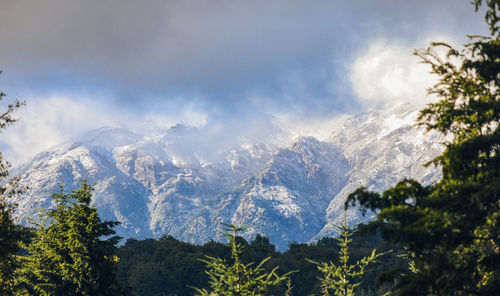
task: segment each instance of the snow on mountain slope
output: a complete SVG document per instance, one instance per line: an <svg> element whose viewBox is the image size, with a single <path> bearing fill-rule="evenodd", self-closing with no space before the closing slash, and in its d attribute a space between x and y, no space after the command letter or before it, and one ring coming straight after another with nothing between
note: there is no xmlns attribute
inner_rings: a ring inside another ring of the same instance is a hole
<svg viewBox="0 0 500 296"><path fill-rule="evenodd" d="M265 167L256 175L244 181L237 190L219 196L207 203L195 218L184 225L176 235L188 241L199 243L203 242L214 237L220 238L221 222L239 225L252 225L243 235L250 237L260 232L270 236L280 249L285 249L289 241L308 241L326 224L325 211L332 197L339 192L347 180L346 175L350 168L343 154L341 149L332 144L321 142L314 138L308 137L299 139L289 147L276 150Z"/></svg>
<svg viewBox="0 0 500 296"><path fill-rule="evenodd" d="M414 126L418 111L411 104L404 104L383 112L372 112L356 116L347 120L341 129L333 132L327 141L342 147L352 169L348 174L349 179L346 186L333 198L326 211L327 220L332 223L326 224L324 229L316 235L316 239L326 235L334 234L332 224L339 223L343 219L344 203L346 197L360 186L365 186L369 189L380 192L394 185L403 178L410 178L415 179L425 184L431 184L441 179L440 170L432 165L424 166L442 152L444 139L442 135L435 132L426 132L424 128L415 128ZM372 217L361 217L357 211L351 209L348 214L349 220L353 223L363 221Z"/></svg>
<svg viewBox="0 0 500 296"><path fill-rule="evenodd" d="M104 219L122 221L118 231L124 237L141 238L171 234L182 239L198 243L220 238L221 222L250 226L244 236L250 238L257 233L265 234L282 250L292 241L307 242L332 233L330 224L343 216L343 204L346 196L361 185L380 191L408 176L429 184L440 179L439 169L422 166L441 152L443 139L440 135L423 131L412 126L418 111L412 105L403 105L384 112L369 112L351 117L324 142L311 137L303 137L284 147L271 148L263 144L247 145L230 150L209 161L200 157L199 150L204 148L190 145L190 139L197 136L197 129L178 125L159 135L151 136L139 135L122 129L104 128L92 131L72 143L58 146L41 153L12 172L21 178L21 185L30 188L16 201L19 205L18 216L23 223L33 216L37 207L46 207L51 205L50 194L59 190L59 185L62 181L66 190L74 189L83 177L95 183L94 202ZM352 222L363 220L354 209L348 213Z"/></svg>
<svg viewBox="0 0 500 296"><path fill-rule="evenodd" d="M87 146L81 142L67 147L58 147L51 151L41 153L30 162L17 169L12 173L21 177L21 186L27 188L24 195L15 200L19 206L18 210L20 221L26 223L27 217L33 217L38 207L49 207L52 203L51 194L59 191L60 184L64 184L65 190L74 190L79 184L80 180L85 178L92 182L96 182L95 191L93 202L99 209L101 215L107 219L117 220L122 223L121 234L125 236L144 237L149 237L151 234L147 226L144 222L144 217L148 215L147 205L149 192L141 183L116 168L114 159L111 151L104 147Z"/></svg>
<svg viewBox="0 0 500 296"><path fill-rule="evenodd" d="M265 145L259 144L231 151L222 159L214 163L207 163L192 157L188 163L178 160L170 149L172 142L176 140L180 127L176 126L162 135L153 137L140 136L120 129L103 128L87 133L83 139L71 144L61 145L39 154L33 159L14 170L13 174L21 177L21 186L28 188L23 196L18 198L18 217L22 223L27 223L27 218L34 215L38 207L47 207L51 205L50 194L59 191L60 183L64 184L64 189L69 191L77 187L81 179L86 178L95 185L93 202L106 220L119 220L122 224L118 229L119 234L125 237L145 238L171 232L177 226L181 225L198 211L202 200L230 190L244 179L258 171L266 162L270 154Z"/></svg>

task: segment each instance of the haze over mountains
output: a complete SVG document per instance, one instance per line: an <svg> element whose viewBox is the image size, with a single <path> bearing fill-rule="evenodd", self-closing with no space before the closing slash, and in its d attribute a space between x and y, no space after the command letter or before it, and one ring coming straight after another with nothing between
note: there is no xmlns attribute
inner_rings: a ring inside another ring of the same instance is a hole
<svg viewBox="0 0 500 296"><path fill-rule="evenodd" d="M13 170L11 174L19 176L21 185L30 188L16 201L19 205L17 215L22 223L27 223L29 217L34 217L37 207L51 206L50 194L58 191L61 181L66 190L75 189L83 177L95 183L94 202L104 219L121 221L118 233L126 238L160 237L166 233L190 242L202 243L212 239L221 239L221 222L249 226L243 235L248 239L259 233L265 235L282 251L291 241L308 242L333 233L331 223L343 218L345 197L360 186L367 186L373 190L384 190L403 178L413 178L428 184L440 179L439 168L422 166L442 151L443 136L433 133L427 133L412 126L418 112L415 106L404 104L383 112L372 111L351 116L326 139L320 140L313 137L300 137L287 145L276 147L260 143L254 143L232 149L209 161L200 156L203 147L191 147L180 152L178 142L196 136L196 129L179 125L173 127L159 135L151 136L138 134L122 129L105 127L88 133L79 140L47 150ZM347 213L353 223L370 217L362 217L353 209Z"/></svg>

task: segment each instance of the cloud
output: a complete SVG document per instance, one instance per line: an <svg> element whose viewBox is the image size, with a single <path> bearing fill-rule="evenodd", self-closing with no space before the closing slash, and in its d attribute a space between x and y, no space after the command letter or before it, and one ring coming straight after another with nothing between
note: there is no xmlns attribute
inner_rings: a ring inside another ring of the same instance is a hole
<svg viewBox="0 0 500 296"><path fill-rule="evenodd" d="M20 114L22 121L5 131L2 140L12 159L22 158L72 137L85 130L107 125L129 128L147 133L164 130L177 123L195 126L206 135L191 144L215 150L247 141L277 142L294 136L312 134L321 136L319 129L333 126L338 115L357 112L367 104L394 102L402 98L420 100L427 82L422 80L422 70L409 54L412 47L423 47L422 40L436 32L452 37L485 31L481 14L475 14L467 1L445 0L404 1L384 0L329 1L276 0L234 1L218 0L210 1L152 0L144 1L118 0L100 1L96 0L78 1L51 0L41 1L0 1L0 67L5 73L0 76L1 90L12 96L28 99L28 106Z"/></svg>
<svg viewBox="0 0 500 296"><path fill-rule="evenodd" d="M333 131L342 126L343 122L351 115L348 114L343 114L328 118L303 118L299 119L288 116L283 116L275 117L273 122L282 129L282 133L280 134L282 143L288 142L302 136L313 136L320 140L327 140L331 135Z"/></svg>
<svg viewBox="0 0 500 296"><path fill-rule="evenodd" d="M306 96L322 103L341 100L336 92L327 87L329 81L342 76L342 63L337 63L338 69L332 69L331 60L348 60L354 49L382 35L405 39L419 38L420 34L438 29L451 34L476 29L480 15L474 15L472 6L464 1L458 3L454 0L409 2L388 0L330 1L325 0L306 2L298 0L257 1L162 1L158 0L142 1L65 1L61 0L33 1L2 1L0 12L1 67L8 73L7 83L19 88L48 92L79 89L90 91L101 89L114 93L116 99L134 106L154 101L165 101L177 96L202 97L210 104L231 108L250 94L270 97L283 108L308 108L302 103ZM298 79L303 93L289 97Z"/></svg>
<svg viewBox="0 0 500 296"><path fill-rule="evenodd" d="M357 97L364 105L371 106L391 106L407 102L421 107L436 99L436 97L427 95L427 89L438 83L438 76L430 73L431 69L429 65L421 63L420 58L414 55L413 51L416 46L411 46L395 41L389 41L385 39L376 40L365 49L360 51L359 55L352 64L349 76L352 88ZM435 36L417 43L422 45L430 44L430 40L445 42L453 46L460 44L448 36Z"/></svg>
<svg viewBox="0 0 500 296"><path fill-rule="evenodd" d="M195 155L209 161L218 157L220 153L243 144L260 142L275 145L285 140L284 136L285 131L273 121L273 117L264 113L252 113L240 112L230 117L226 115L223 120L214 113L209 118L202 105L193 103L189 104L173 103L167 108L171 112L163 112L164 109L154 112L135 111L116 104L107 104L108 99L95 94L90 94L77 98L73 95L61 94L53 94L48 97L40 98L33 96L26 106L16 112L15 116L20 120L13 125L8 127L2 134L0 141L0 149L4 154L4 158L16 165L27 160L39 152L60 144L74 141L91 129L97 129L104 126L119 127L149 136L164 133L175 125L180 124L184 126L188 132L180 133L175 142L170 145L172 151L181 159L188 159Z"/></svg>
<svg viewBox="0 0 500 296"><path fill-rule="evenodd" d="M409 48L387 43L379 40L370 46L367 52L364 53L354 61L350 74L350 78L354 92L364 104L373 105L381 104L384 105L393 105L405 102L410 102L418 104L420 106L428 101L426 89L434 84L437 80L429 73L430 69L427 65L419 64L418 58L411 55Z"/></svg>
<svg viewBox="0 0 500 296"><path fill-rule="evenodd" d="M33 156L33 153L40 151L61 143L73 136L80 133L89 128L93 128L113 124L114 120L105 114L106 110L94 103L90 104L87 100L74 101L60 96L53 96L44 100L30 101L27 106L23 108L16 113L16 117L21 118L18 122L5 130L2 135L2 140L6 158L10 161L17 163L28 158Z"/></svg>
<svg viewBox="0 0 500 296"><path fill-rule="evenodd" d="M201 127L206 124L206 116L194 104L186 105L181 108L173 108L177 111L170 114L154 113L145 114L124 108L118 105L106 103L106 99L97 95L88 95L77 98L73 95L61 94L54 94L41 99L33 96L26 106L17 111L15 115L20 120L3 131L0 146L5 153L5 158L15 164L28 159L40 151L73 139L92 129L96 129L105 126L120 127L141 133L157 133L179 123L195 127Z"/></svg>

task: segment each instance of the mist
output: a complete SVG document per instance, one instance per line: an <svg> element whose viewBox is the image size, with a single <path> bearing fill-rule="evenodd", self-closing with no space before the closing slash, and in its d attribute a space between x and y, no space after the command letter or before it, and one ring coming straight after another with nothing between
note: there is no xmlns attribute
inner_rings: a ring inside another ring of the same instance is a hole
<svg viewBox="0 0 500 296"><path fill-rule="evenodd" d="M342 118L375 106L381 108L410 101L422 106L429 101L424 90L436 81L411 53L414 48L426 47L429 41L444 40L459 45L465 41L465 34L487 32L481 13L473 14L473 7L466 1L424 1L414 2L389 0L327 1L181 1L72 1L52 0L40 2L2 0L0 4L0 69L5 72L0 77L0 89L13 98L27 99L28 105L17 114L21 121L5 131L0 142L0 147L10 161L18 163L49 147L73 139L85 131L106 125L128 129L144 134L158 134L177 124L195 127L198 132L192 139L184 139L183 149L192 146L210 155L248 142L260 142L283 146L295 137L306 135L326 137Z"/></svg>

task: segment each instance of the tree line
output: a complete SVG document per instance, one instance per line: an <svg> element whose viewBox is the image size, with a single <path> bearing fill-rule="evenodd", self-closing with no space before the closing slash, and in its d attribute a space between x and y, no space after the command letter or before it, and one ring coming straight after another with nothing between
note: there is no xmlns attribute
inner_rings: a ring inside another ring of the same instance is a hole
<svg viewBox="0 0 500 296"><path fill-rule="evenodd" d="M288 289L291 295L322 295L322 284L329 284L321 279L327 274L321 271L316 263L339 262L342 247L337 239L326 237L313 244L291 243L288 250L282 253L276 251L275 247L265 236L257 235L249 242L229 231L229 244L211 241L200 246L181 241L167 235L159 239L150 239L142 240L128 239L126 243L118 248L117 254L120 259L118 266L118 279L120 283L130 286L137 295L197 295L195 288L211 291L211 278L207 271L219 271L223 274L238 275L233 269L236 265L247 265L253 262L252 269L264 261L260 275L277 274L270 278L282 280L267 289L266 293L257 295L286 295ZM383 256L365 268L362 279L348 281L352 284L360 283L355 289L356 295L378 295L389 290L389 285L381 283L377 285L377 276L396 267L400 269L409 269L408 261L403 257L404 249L384 241L379 233L369 234L365 226L358 226L359 231L352 233L351 229L346 229L349 233L348 256L350 266L371 255L374 249ZM233 259L234 249L238 252L238 261ZM226 269L217 269L224 260ZM245 295L234 292L220 295ZM207 261L213 264L216 258L216 264L207 265ZM223 287L222 283L218 282L219 288ZM343 243L345 236L340 234ZM216 269L210 268L219 263ZM282 279L283 275L287 275L287 279Z"/></svg>
<svg viewBox="0 0 500 296"><path fill-rule="evenodd" d="M237 295L353 295L494 295L500 291L500 40L499 16L500 0L472 0L476 11L483 6L489 36L469 36L469 42L458 50L445 43L432 43L429 48L415 52L440 80L428 91L441 99L421 110L416 125L448 135L444 152L429 164L440 166L443 178L435 184L425 185L407 178L380 194L361 187L348 196L345 206L377 213L376 219L362 229L380 238L374 245L356 235L346 222L339 226L339 238L324 239L313 245L292 244L287 252L279 255L265 237L259 236L249 243L238 237L239 227L227 224L228 246L213 241L199 247L184 243L167 236L159 240L129 241L117 249L118 238L113 230L117 223L100 219L97 210L91 206L92 186L83 180L80 189L67 193L62 189L53 195L55 207L40 210L30 229L13 223L14 205L8 200L21 192L16 178L8 178L9 164L0 157L0 295L133 295L139 279L157 282L141 291L142 295ZM25 102L14 100L0 116L0 131L16 121L12 113ZM377 276L378 286L367 283L369 278ZM0 100L7 96L0 92ZM387 245L392 252L386 252Z"/></svg>

